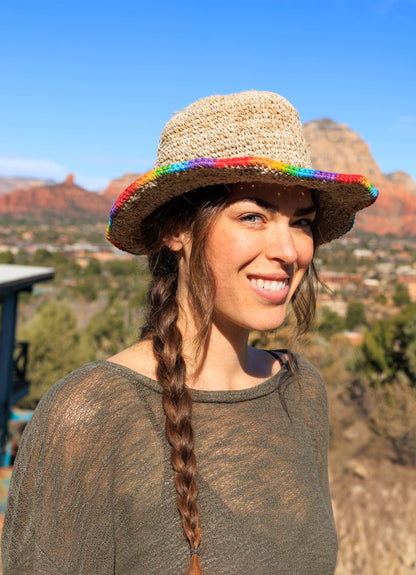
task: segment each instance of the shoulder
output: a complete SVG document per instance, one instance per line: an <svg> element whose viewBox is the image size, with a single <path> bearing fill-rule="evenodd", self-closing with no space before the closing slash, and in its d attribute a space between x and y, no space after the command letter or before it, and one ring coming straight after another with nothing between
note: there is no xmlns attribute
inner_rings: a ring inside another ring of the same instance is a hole
<svg viewBox="0 0 416 575"><path fill-rule="evenodd" d="M292 352L292 357L289 361L289 354L286 354L286 364L287 373L290 378L291 384L289 388L292 392L292 396L300 409L309 417L314 416L326 418L328 409L328 401L326 387L323 379L320 373L315 366L298 354Z"/></svg>
<svg viewBox="0 0 416 575"><path fill-rule="evenodd" d="M97 361L85 365L75 370L57 382L48 390L39 403L32 418L31 427L40 425L51 432L58 428L62 433L64 429L69 433L76 431L78 435L86 434L99 436L103 425L108 429L113 426L119 427L122 421L130 416L132 412L136 413L138 418L145 411L140 393L140 388L145 378L123 367L107 361Z"/></svg>
<svg viewBox="0 0 416 575"><path fill-rule="evenodd" d="M328 405L327 390L323 379L319 371L309 362L299 356L297 356L299 375L301 382L302 391L305 396L305 398L311 405L316 407L318 411L327 413Z"/></svg>
<svg viewBox="0 0 416 575"><path fill-rule="evenodd" d="M297 354L293 354L295 361L295 366L300 378L305 385L311 386L317 390L321 390L325 391L325 386L324 381L320 373L316 367L308 361L303 358Z"/></svg>
<svg viewBox="0 0 416 575"><path fill-rule="evenodd" d="M294 378L303 390L310 393L323 394L326 398L326 389L323 378L315 366L298 354L287 350L274 350L273 353L279 360L286 369L291 379Z"/></svg>
<svg viewBox="0 0 416 575"><path fill-rule="evenodd" d="M326 436L328 432L328 400L326 387L323 378L317 369L309 362L297 354L294 354L296 365L296 371L299 385L298 386L299 392L298 399L299 412L303 420L313 435Z"/></svg>
<svg viewBox="0 0 416 575"><path fill-rule="evenodd" d="M105 404L106 400L114 396L118 395L122 392L131 388L132 384L132 377L110 362L101 360L86 364L68 374L53 385L46 393L40 401L39 406L55 404L68 400L83 404L94 404L96 405Z"/></svg>

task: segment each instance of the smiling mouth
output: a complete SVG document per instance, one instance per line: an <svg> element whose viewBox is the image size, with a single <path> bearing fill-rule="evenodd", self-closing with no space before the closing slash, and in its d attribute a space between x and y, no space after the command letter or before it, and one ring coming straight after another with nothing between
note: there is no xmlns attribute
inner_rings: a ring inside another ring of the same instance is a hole
<svg viewBox="0 0 416 575"><path fill-rule="evenodd" d="M289 278L280 281L274 280L264 280L260 278L254 278L250 278L250 283L256 288L267 291L274 292L278 292L284 290L288 286L289 282Z"/></svg>

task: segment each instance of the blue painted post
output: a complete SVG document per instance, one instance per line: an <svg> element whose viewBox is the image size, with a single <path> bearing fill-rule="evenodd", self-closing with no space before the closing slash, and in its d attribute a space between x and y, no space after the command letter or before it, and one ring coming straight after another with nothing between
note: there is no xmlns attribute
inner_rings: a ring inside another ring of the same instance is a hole
<svg viewBox="0 0 416 575"><path fill-rule="evenodd" d="M11 395L13 382L13 359L15 335L17 307L17 293L13 292L4 296L2 303L2 314L0 340L0 467L4 456L4 451L8 428L9 411L10 407L9 403L9 399Z"/></svg>

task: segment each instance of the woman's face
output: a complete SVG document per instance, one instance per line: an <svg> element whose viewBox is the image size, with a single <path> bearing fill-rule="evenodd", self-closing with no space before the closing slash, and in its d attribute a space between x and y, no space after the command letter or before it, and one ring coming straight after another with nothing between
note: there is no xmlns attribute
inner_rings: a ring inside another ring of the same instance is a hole
<svg viewBox="0 0 416 575"><path fill-rule="evenodd" d="M214 277L216 286L214 321L223 327L263 331L274 329L280 326L285 318L288 304L312 260L313 254L313 241L311 224L316 214L310 191L300 186L285 186L258 182L233 185L226 206L212 226L208 236L206 249L208 261Z"/></svg>

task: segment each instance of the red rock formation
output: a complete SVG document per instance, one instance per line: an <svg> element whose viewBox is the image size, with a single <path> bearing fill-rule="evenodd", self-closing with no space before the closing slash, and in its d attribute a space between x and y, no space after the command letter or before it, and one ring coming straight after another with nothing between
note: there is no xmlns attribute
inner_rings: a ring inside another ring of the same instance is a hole
<svg viewBox="0 0 416 575"><path fill-rule="evenodd" d="M400 236L416 234L416 184L410 176L404 172L396 172L387 176L383 174L371 155L370 149L358 134L349 129L345 124L340 124L328 119L324 119L310 122L304 125L305 136L310 146L313 166L318 169L342 173L352 173L365 175L369 178L372 184L380 190L380 195L376 203L369 209L360 212L357 216L356 228L381 235L392 234Z"/></svg>
<svg viewBox="0 0 416 575"><path fill-rule="evenodd" d="M18 177L0 177L0 195L10 192L17 189L26 189L30 187L52 185L55 183L53 180L47 179L32 178Z"/></svg>
<svg viewBox="0 0 416 575"><path fill-rule="evenodd" d="M102 195L107 198L108 198L114 202L121 192L122 192L133 182L142 174L128 173L117 179L113 179L105 190L104 190Z"/></svg>
<svg viewBox="0 0 416 575"><path fill-rule="evenodd" d="M402 171L397 171L392 173L384 175L391 184L402 184L412 192L416 193L416 183L409 174Z"/></svg>
<svg viewBox="0 0 416 575"><path fill-rule="evenodd" d="M69 175L64 183L48 186L39 186L21 190L16 190L0 196L0 214L4 215L9 214L16 217L21 217L25 216L40 219L46 216L55 216L68 218L82 218L94 216L107 217L112 202L97 193L87 191L73 183L73 176Z"/></svg>

